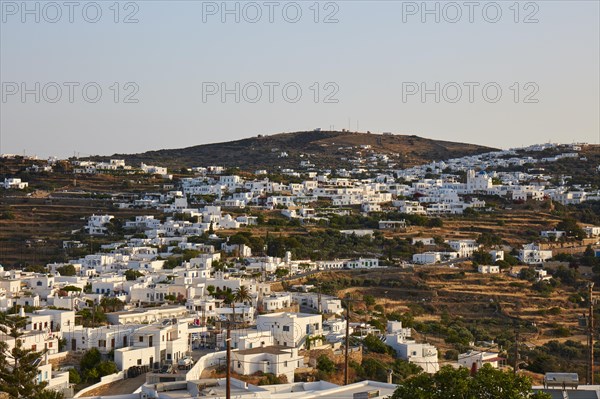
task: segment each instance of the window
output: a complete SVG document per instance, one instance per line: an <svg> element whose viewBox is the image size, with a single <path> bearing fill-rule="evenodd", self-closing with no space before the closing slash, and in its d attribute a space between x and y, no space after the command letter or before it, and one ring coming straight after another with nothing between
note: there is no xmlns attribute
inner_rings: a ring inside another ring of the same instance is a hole
<svg viewBox="0 0 600 399"><path fill-rule="evenodd" d="M288 326L283 326L283 331L288 332L290 331L290 327Z"/></svg>
<svg viewBox="0 0 600 399"><path fill-rule="evenodd" d="M142 363L141 359L137 359L137 365L141 365Z"/></svg>
<svg viewBox="0 0 600 399"><path fill-rule="evenodd" d="M286 367L287 369L288 365L288 361L284 361L284 367Z"/></svg>
<svg viewBox="0 0 600 399"><path fill-rule="evenodd" d="M143 342L143 336L140 336L139 338L139 342Z"/></svg>

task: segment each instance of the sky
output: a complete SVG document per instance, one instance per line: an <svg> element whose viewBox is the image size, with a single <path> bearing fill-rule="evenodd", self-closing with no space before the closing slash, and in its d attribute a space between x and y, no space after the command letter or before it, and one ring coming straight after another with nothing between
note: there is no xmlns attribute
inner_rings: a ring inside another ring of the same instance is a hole
<svg viewBox="0 0 600 399"><path fill-rule="evenodd" d="M23 153L40 156L105 155L190 146L283 132L322 129L387 132L507 148L551 141L564 143L600 141L600 1L372 1L154 1L0 1L0 153Z"/></svg>

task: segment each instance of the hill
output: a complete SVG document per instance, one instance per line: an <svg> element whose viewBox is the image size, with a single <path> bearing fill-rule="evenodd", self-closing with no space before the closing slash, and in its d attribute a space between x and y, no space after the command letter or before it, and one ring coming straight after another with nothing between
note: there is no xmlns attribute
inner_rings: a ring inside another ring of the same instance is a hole
<svg viewBox="0 0 600 399"><path fill-rule="evenodd" d="M197 166L218 165L228 167L238 167L245 170L284 168L298 168L301 160L306 160L317 166L327 168L352 167L347 158L356 157L357 151L362 150L364 156L369 150L359 147L369 145L374 153L388 154L397 167L407 167L433 160L440 160L491 151L492 148L469 144L427 139L416 136L394 135L331 131L312 131L267 135L259 135L255 137L234 141L201 145L178 149L165 149L136 154L114 154L113 158L125 159L128 164L137 165L142 162L175 168ZM280 157L283 152L287 153L287 157Z"/></svg>

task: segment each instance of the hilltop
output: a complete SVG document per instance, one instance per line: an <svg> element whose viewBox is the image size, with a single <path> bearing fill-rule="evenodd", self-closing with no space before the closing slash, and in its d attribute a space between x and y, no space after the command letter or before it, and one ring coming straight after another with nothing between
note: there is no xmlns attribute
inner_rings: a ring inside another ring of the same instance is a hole
<svg viewBox="0 0 600 399"><path fill-rule="evenodd" d="M112 158L125 159L128 164L138 164L142 162L149 164L156 164L172 168L208 165L217 165L247 169L297 168L302 160L310 161L314 166L332 168L343 167L347 168L351 166L345 157L354 156L361 146L370 146L374 153L389 155L396 167L407 167L435 160L441 160L492 151L492 148L477 145L427 139L416 136L330 131L311 131L258 136L234 141L201 145L178 149L165 149L136 154L114 154ZM285 152L288 156L280 157Z"/></svg>

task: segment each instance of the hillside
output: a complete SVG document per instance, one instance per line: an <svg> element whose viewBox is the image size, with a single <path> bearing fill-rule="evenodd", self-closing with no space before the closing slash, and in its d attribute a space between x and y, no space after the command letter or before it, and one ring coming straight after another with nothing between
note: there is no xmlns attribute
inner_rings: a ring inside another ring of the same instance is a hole
<svg viewBox="0 0 600 399"><path fill-rule="evenodd" d="M149 164L155 164L172 168L213 165L246 169L298 168L300 161L307 160L316 166L330 168L343 167L347 168L352 165L344 158L355 157L358 149L353 147L369 144L374 152L391 155L391 160L398 167L407 167L433 160L440 160L490 151L494 149L476 145L427 139L415 136L393 135L329 131L312 131L306 132L284 133L266 136L259 136L235 141L194 146L180 149L165 149L136 154L114 154L112 158L125 159L128 164L137 165L142 162ZM288 157L280 157L281 152L286 152Z"/></svg>

